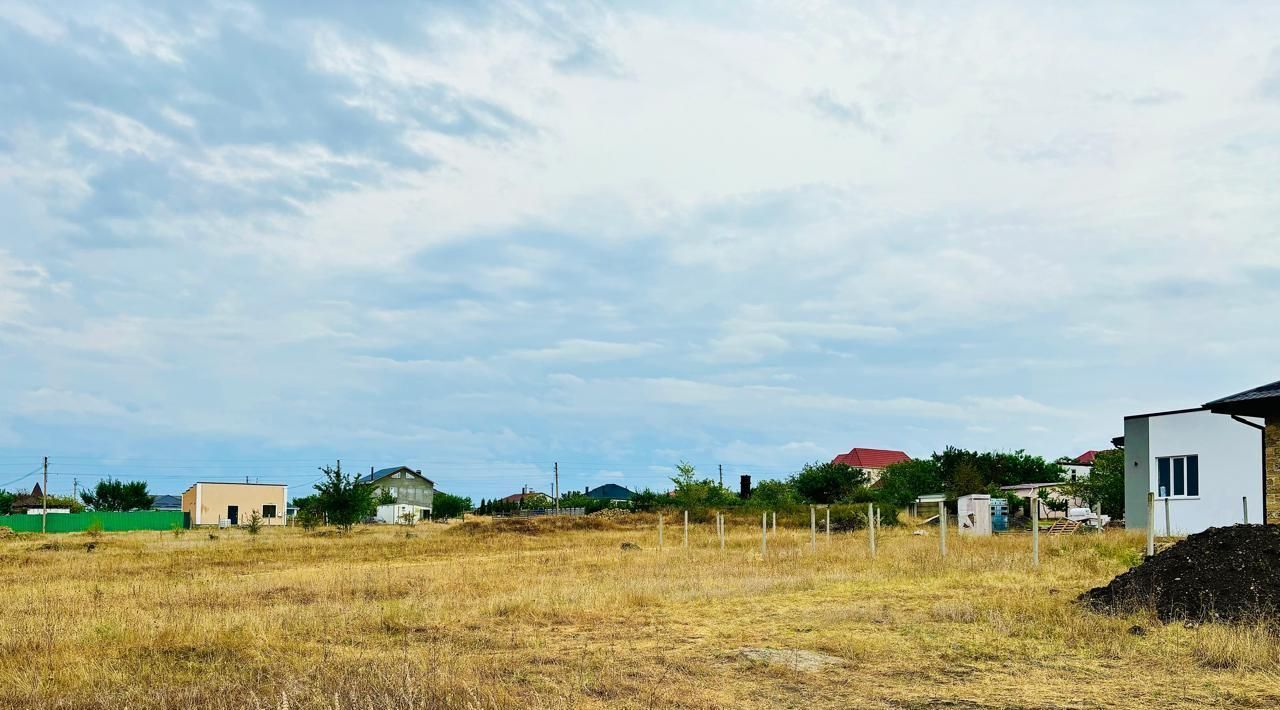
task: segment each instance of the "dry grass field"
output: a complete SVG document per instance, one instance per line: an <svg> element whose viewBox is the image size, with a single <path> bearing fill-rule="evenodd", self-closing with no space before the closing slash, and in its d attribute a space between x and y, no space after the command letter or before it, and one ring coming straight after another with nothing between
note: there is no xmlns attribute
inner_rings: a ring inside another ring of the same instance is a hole
<svg viewBox="0 0 1280 710"><path fill-rule="evenodd" d="M841 534L810 552L808 530L780 530L761 561L758 528L744 518L732 524L729 550L720 552L711 523L694 527L690 550L681 549L679 528L668 524L661 552L653 526L623 526L592 518L570 528L548 520L507 531L487 523L418 526L412 530L360 529L348 535L268 528L255 538L243 531L106 534L88 551L89 535L30 536L0 542L0 707L229 708L624 707L1280 707L1280 642L1259 628L1159 626L1149 618L1107 618L1078 609L1071 600L1082 590L1105 582L1136 560L1142 540L1119 533L1043 540L1043 565L1030 568L1028 536L965 541L949 535L949 557L940 561L935 536L886 529L873 562L863 533Z"/></svg>

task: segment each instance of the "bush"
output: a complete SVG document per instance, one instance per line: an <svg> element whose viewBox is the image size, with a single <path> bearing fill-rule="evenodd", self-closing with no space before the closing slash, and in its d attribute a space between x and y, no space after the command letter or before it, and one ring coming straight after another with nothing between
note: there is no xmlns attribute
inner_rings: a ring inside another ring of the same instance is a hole
<svg viewBox="0 0 1280 710"><path fill-rule="evenodd" d="M89 524L86 528L86 532L92 537L97 537L101 535L104 529L101 519L95 518L91 520Z"/></svg>
<svg viewBox="0 0 1280 710"><path fill-rule="evenodd" d="M791 477L788 482L803 501L814 503L835 503L846 500L857 489L866 485L869 478L864 471L840 463L828 462L816 462L804 466L802 470Z"/></svg>
<svg viewBox="0 0 1280 710"><path fill-rule="evenodd" d="M246 529L249 534L255 536L259 534L262 528L262 516L257 510L253 510L248 518Z"/></svg>

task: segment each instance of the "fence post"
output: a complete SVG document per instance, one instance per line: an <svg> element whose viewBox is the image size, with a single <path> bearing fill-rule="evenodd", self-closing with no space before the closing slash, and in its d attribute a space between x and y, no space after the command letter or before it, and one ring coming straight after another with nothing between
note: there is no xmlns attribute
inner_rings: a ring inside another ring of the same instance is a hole
<svg viewBox="0 0 1280 710"><path fill-rule="evenodd" d="M725 549L726 541L724 515L721 511L718 515L718 532L721 552Z"/></svg>
<svg viewBox="0 0 1280 710"><path fill-rule="evenodd" d="M687 550L688 546L688 512L686 509L683 513L684 534L683 537L683 545Z"/></svg>
<svg viewBox="0 0 1280 710"><path fill-rule="evenodd" d="M875 526L875 521L873 511L873 504L868 503L867 524L868 530L869 548L871 556L874 560L876 553Z"/></svg>
<svg viewBox="0 0 1280 710"><path fill-rule="evenodd" d="M762 559L766 558L767 554L767 522L768 514L762 512L762 526L761 549Z"/></svg>
<svg viewBox="0 0 1280 710"><path fill-rule="evenodd" d="M811 504L811 550L816 553L816 507Z"/></svg>
<svg viewBox="0 0 1280 710"><path fill-rule="evenodd" d="M1248 523L1248 513L1247 496L1242 497L1243 517L1243 523L1247 525Z"/></svg>
<svg viewBox="0 0 1280 710"><path fill-rule="evenodd" d="M1032 498L1031 502L1032 510L1032 529L1033 551L1033 566L1038 567L1039 563L1039 517L1038 513L1039 507L1039 498Z"/></svg>
<svg viewBox="0 0 1280 710"><path fill-rule="evenodd" d="M660 551L663 546L663 515L660 512L658 522L658 547Z"/></svg>
<svg viewBox="0 0 1280 710"><path fill-rule="evenodd" d="M1164 500L1165 525L1166 531L1166 537L1171 537L1172 535L1171 527L1170 504L1170 499L1167 495Z"/></svg>
<svg viewBox="0 0 1280 710"><path fill-rule="evenodd" d="M1154 492L1149 491L1147 498L1147 537L1146 554L1148 558L1154 556L1154 530L1155 526L1154 521Z"/></svg>
<svg viewBox="0 0 1280 710"><path fill-rule="evenodd" d="M825 510L826 518L825 527L826 537L826 541L829 546L830 542L830 509L828 504Z"/></svg>
<svg viewBox="0 0 1280 710"><path fill-rule="evenodd" d="M939 511L940 543L941 557L946 558L946 539L947 527L945 501L938 501Z"/></svg>
<svg viewBox="0 0 1280 710"><path fill-rule="evenodd" d="M777 530L776 523L776 511L772 511L771 513L772 529L772 533L776 535Z"/></svg>

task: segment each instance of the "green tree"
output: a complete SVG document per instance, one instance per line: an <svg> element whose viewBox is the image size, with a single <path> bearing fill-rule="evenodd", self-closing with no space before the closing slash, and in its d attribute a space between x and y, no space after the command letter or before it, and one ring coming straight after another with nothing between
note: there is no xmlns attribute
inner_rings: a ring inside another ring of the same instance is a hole
<svg viewBox="0 0 1280 710"><path fill-rule="evenodd" d="M889 465L884 470L879 478L880 496L882 500L900 507L908 506L921 495L943 493L944 489L939 463L931 459L917 459Z"/></svg>
<svg viewBox="0 0 1280 710"><path fill-rule="evenodd" d="M955 471L951 492L957 497L986 491L987 485L976 462L972 460L963 460L958 465Z"/></svg>
<svg viewBox="0 0 1280 710"><path fill-rule="evenodd" d="M152 507L152 499L145 481L124 482L111 479L98 481L93 491L85 491L80 494L85 505L96 511L115 511L148 510Z"/></svg>
<svg viewBox="0 0 1280 710"><path fill-rule="evenodd" d="M865 486L868 480L867 472L840 463L830 462L816 462L804 466L801 471L791 476L788 482L804 502L813 503L833 503L842 501L852 496L858 488Z"/></svg>
<svg viewBox="0 0 1280 710"><path fill-rule="evenodd" d="M374 496L374 486L360 481L357 475L343 474L339 461L335 467L323 467L319 469L324 475L324 480L316 485L316 507L325 517L329 523L348 532L359 521L376 514L377 502Z"/></svg>
<svg viewBox="0 0 1280 710"><path fill-rule="evenodd" d="M765 480L756 484L752 491L750 502L752 507L776 510L799 504L800 498L795 489L791 484L785 481Z"/></svg>
<svg viewBox="0 0 1280 710"><path fill-rule="evenodd" d="M442 518L448 518L459 517L464 513L472 509L471 498L456 496L436 490L433 499L433 515Z"/></svg>
<svg viewBox="0 0 1280 710"><path fill-rule="evenodd" d="M16 497L16 495L8 491L0 490L0 515L7 515L11 513L11 506Z"/></svg>
<svg viewBox="0 0 1280 710"><path fill-rule="evenodd" d="M1087 505L1101 504L1102 513L1117 519L1124 517L1125 513L1125 458L1123 449L1115 449L1097 453L1093 468L1089 475L1081 477L1063 487L1070 495L1081 498Z"/></svg>

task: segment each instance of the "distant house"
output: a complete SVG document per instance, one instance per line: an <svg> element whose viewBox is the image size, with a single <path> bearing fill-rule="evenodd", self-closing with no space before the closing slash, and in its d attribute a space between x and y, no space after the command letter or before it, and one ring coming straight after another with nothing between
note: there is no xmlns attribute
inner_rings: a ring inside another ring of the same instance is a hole
<svg viewBox="0 0 1280 710"><path fill-rule="evenodd" d="M374 471L360 479L361 483L373 484L376 497L384 490L394 498L395 511L388 513L380 511L379 518L390 516L393 521L403 520L406 513L422 521L431 518L435 490L433 482L425 477L421 471L414 470L406 466L398 466Z"/></svg>
<svg viewBox="0 0 1280 710"><path fill-rule="evenodd" d="M286 520L287 486L283 484L197 482L182 494L182 511L189 514L192 526L225 524L233 526L246 524L256 512L261 517L261 524L271 526L284 525Z"/></svg>
<svg viewBox="0 0 1280 710"><path fill-rule="evenodd" d="M182 500L180 496L168 495L163 494L152 496L152 510L173 511L178 511L182 510Z"/></svg>
<svg viewBox="0 0 1280 710"><path fill-rule="evenodd" d="M1125 522L1128 529L1145 529L1148 521L1147 493L1155 494L1155 530L1160 534L1192 534L1209 528L1242 522L1247 500L1250 522L1263 522L1262 420L1240 416L1223 416L1203 407L1128 416L1124 418L1125 484ZM1166 507L1168 511L1169 531L1165 529Z"/></svg>
<svg viewBox="0 0 1280 710"><path fill-rule="evenodd" d="M1068 480L1074 480L1087 477L1092 473L1094 463L1097 455L1101 452L1097 450L1089 450L1074 458L1063 458L1058 460L1058 464L1066 470Z"/></svg>
<svg viewBox="0 0 1280 710"><path fill-rule="evenodd" d="M629 502L635 495L635 493L626 488L616 484L608 483L593 489L587 489L585 496L595 500L604 500L618 503Z"/></svg>
<svg viewBox="0 0 1280 710"><path fill-rule="evenodd" d="M551 497L544 493L524 489L521 493L513 494L500 499L500 502L522 506L533 505L541 505L551 500Z"/></svg>
<svg viewBox="0 0 1280 710"><path fill-rule="evenodd" d="M11 511L14 515L32 511L39 512L43 511L44 501L44 493L38 481L34 486L30 494L15 496L11 504Z"/></svg>
<svg viewBox="0 0 1280 710"><path fill-rule="evenodd" d="M864 448L855 447L848 452L837 456L833 459L833 463L842 463L848 466L865 471L869 477L868 483L875 483L880 477L884 469L893 464L911 461L910 457L903 451Z"/></svg>

